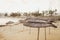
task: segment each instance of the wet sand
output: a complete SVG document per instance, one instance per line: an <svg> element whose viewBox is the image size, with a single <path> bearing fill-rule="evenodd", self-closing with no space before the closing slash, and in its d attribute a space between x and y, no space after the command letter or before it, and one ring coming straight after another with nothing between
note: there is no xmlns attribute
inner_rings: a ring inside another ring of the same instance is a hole
<svg viewBox="0 0 60 40"><path fill-rule="evenodd" d="M0 40L37 40L37 28L30 28L22 25L22 23L21 23L17 25L12 25L4 27L0 27ZM50 35L49 32L49 28L46 28L46 38L48 40L60 40L60 29L59 25L60 27L60 22L58 22L54 24L58 26L58 28L52 28L51 26L50 31ZM44 40L45 38L45 29L43 28L41 28L40 31L40 35L38 36L40 36L39 40Z"/></svg>

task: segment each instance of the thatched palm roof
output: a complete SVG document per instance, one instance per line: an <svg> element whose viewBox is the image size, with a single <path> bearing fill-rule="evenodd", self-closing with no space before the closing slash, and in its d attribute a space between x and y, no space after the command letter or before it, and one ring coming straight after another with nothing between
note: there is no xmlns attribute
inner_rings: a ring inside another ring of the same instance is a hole
<svg viewBox="0 0 60 40"><path fill-rule="evenodd" d="M7 25L5 25L0 25L0 27L3 27Z"/></svg>
<svg viewBox="0 0 60 40"><path fill-rule="evenodd" d="M51 23L55 21L54 20L50 18L51 19L44 18L46 19L40 18L28 18L23 21L26 21L22 24L25 26L27 26L36 28L40 27L38 28L47 27L53 27L57 28L58 27Z"/></svg>

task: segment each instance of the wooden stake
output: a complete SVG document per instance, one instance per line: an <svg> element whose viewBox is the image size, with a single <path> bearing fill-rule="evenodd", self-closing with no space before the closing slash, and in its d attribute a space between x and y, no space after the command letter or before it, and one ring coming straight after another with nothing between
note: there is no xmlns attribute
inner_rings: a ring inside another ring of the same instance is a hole
<svg viewBox="0 0 60 40"><path fill-rule="evenodd" d="M39 40L39 36L40 28L38 28L37 40Z"/></svg>
<svg viewBox="0 0 60 40"><path fill-rule="evenodd" d="M46 40L46 27L45 29L45 40Z"/></svg>
<svg viewBox="0 0 60 40"><path fill-rule="evenodd" d="M49 36L50 34L50 26L49 28Z"/></svg>
<svg viewBox="0 0 60 40"><path fill-rule="evenodd" d="M31 27L29 27L29 34L31 34Z"/></svg>

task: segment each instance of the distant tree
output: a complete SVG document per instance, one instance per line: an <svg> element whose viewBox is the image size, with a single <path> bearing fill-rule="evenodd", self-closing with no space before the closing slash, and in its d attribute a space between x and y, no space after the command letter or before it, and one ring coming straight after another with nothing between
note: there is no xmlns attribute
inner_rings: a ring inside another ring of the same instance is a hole
<svg viewBox="0 0 60 40"><path fill-rule="evenodd" d="M19 13L11 13L10 16L14 17L21 16L21 14Z"/></svg>
<svg viewBox="0 0 60 40"><path fill-rule="evenodd" d="M8 14L6 12L4 16L8 16Z"/></svg>
<svg viewBox="0 0 60 40"><path fill-rule="evenodd" d="M40 13L32 13L32 16L36 16L35 17L43 15Z"/></svg>
<svg viewBox="0 0 60 40"><path fill-rule="evenodd" d="M50 16L54 16L52 15L58 10L56 9L54 10L49 10L49 12Z"/></svg>
<svg viewBox="0 0 60 40"><path fill-rule="evenodd" d="M18 12L18 16L21 16L20 12L19 14Z"/></svg>
<svg viewBox="0 0 60 40"><path fill-rule="evenodd" d="M17 16L21 16L21 13L20 12L16 12L17 14Z"/></svg>
<svg viewBox="0 0 60 40"><path fill-rule="evenodd" d="M23 15L24 16L28 16L28 13L25 12Z"/></svg>
<svg viewBox="0 0 60 40"><path fill-rule="evenodd" d="M57 12L56 14L57 10L56 8L55 11L55 15L57 15Z"/></svg>
<svg viewBox="0 0 60 40"><path fill-rule="evenodd" d="M17 14L11 13L10 16L15 17L16 15Z"/></svg>
<svg viewBox="0 0 60 40"><path fill-rule="evenodd" d="M45 13L43 10L42 13L43 17Z"/></svg>

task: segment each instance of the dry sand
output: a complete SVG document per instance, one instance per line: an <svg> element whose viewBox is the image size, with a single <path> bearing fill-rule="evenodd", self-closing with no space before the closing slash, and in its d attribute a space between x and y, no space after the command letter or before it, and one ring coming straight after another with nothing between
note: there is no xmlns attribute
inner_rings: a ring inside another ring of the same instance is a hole
<svg viewBox="0 0 60 40"><path fill-rule="evenodd" d="M19 25L12 25L4 27L0 27L0 40L37 40L37 28L31 28L24 26L20 23ZM47 33L47 37L46 35L47 39L48 40L60 40L60 30L59 25L60 27L60 22L58 22L54 24L58 26L58 28L54 29L56 28L50 28L50 35L49 32L49 28L46 28L47 32L46 30ZM44 40L45 36L45 31L44 30L46 29L42 28L40 30L40 36L39 34L40 38L38 39L43 40Z"/></svg>

